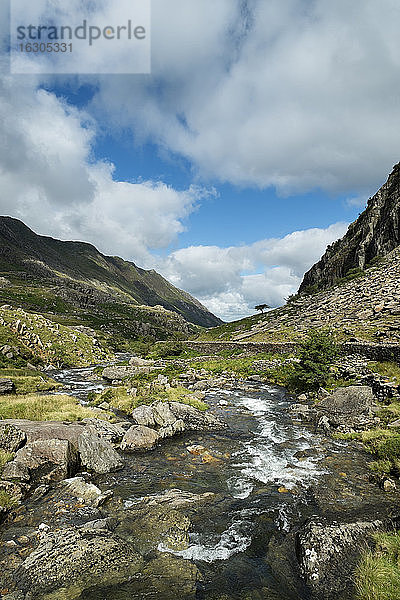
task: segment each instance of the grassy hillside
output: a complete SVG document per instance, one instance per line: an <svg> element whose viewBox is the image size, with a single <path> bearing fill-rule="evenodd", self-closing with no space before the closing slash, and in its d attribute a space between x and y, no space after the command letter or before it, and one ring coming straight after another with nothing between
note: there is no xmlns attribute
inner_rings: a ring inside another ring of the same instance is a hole
<svg viewBox="0 0 400 600"><path fill-rule="evenodd" d="M217 325L221 322L195 299L185 292L176 288L155 271L146 271L118 257L109 257L102 254L92 245L80 242L67 242L37 235L20 221L9 217L0 217L0 277L4 277L3 284L9 282L7 292L11 301L34 310L46 310L60 314L78 312L83 309L101 314L103 306L115 304L131 306L160 306L170 311L178 313L191 323L205 327Z"/></svg>

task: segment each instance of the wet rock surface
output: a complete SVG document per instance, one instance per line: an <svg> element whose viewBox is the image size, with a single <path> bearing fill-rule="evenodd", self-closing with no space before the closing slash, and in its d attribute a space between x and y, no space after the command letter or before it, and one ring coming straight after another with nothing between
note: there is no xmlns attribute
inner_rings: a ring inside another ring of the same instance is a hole
<svg viewBox="0 0 400 600"><path fill-rule="evenodd" d="M117 470L123 467L123 462L120 456L109 442L98 434L98 429L89 424L80 435L78 439L78 448L82 465L92 470L96 473L105 473Z"/></svg>
<svg viewBox="0 0 400 600"><path fill-rule="evenodd" d="M296 538L296 548L302 574L307 584L311 588L313 597L324 599L335 598L353 588L353 573L359 557L367 542L371 538L371 534L384 528L384 521L376 520L371 522L335 523L331 524L312 520L301 529Z"/></svg>
<svg viewBox="0 0 400 600"><path fill-rule="evenodd" d="M176 597L187 600L196 598L234 600L265 599L294 600L351 599L352 572L362 541L367 539L368 527L357 529L358 524L380 521L384 528L399 517L399 496L396 490L384 494L369 480L368 457L356 443L338 442L314 432L314 425L294 424L288 413L290 404L280 388L253 382L242 382L240 391L224 390L210 394L206 399L216 420L226 422L229 427L204 429L183 432L179 437L166 438L151 451L124 455L124 469L108 473L83 473L59 482L42 482L7 519L2 528L3 544L0 548L0 588L22 600L78 599L83 600L171 600ZM137 414L138 423L132 428L147 427L157 434L180 420L185 424L183 413L170 403L156 411L144 406ZM115 430L106 423L94 432L113 449L126 425ZM125 559L119 560L121 547L133 561L135 573L127 572ZM40 566L44 560L46 544L50 564L44 567L43 587L39 581ZM78 440L83 431L92 431L90 422L79 424ZM72 562L72 545L78 549L78 570ZM89 548L93 548L93 562L87 564ZM330 573L337 573L336 582L330 580ZM318 567L318 581L312 578Z"/></svg>
<svg viewBox="0 0 400 600"><path fill-rule="evenodd" d="M60 531L45 533L40 541L38 546L23 562L15 573L15 579L20 590L26 594L25 600L58 598L71 600L80 598L82 592L87 589L99 584L117 584L136 574L143 565L143 561L130 545L114 535L106 529L91 528L88 523L84 528L66 528Z"/></svg>

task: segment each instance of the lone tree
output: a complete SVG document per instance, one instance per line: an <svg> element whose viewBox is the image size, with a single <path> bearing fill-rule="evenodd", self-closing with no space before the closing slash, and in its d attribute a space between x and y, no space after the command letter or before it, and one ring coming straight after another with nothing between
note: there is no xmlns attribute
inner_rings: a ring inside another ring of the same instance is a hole
<svg viewBox="0 0 400 600"><path fill-rule="evenodd" d="M261 311L263 313L265 309L266 309L270 308L270 306L266 304L260 304L255 306L255 310Z"/></svg>

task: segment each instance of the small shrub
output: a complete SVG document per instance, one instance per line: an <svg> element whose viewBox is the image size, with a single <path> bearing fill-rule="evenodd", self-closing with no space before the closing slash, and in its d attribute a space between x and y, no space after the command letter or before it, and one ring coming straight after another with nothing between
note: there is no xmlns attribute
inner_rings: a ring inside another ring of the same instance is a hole
<svg viewBox="0 0 400 600"><path fill-rule="evenodd" d="M160 343L155 346L152 352L148 355L155 359L159 358L176 357L183 355L185 349L185 345L178 341L172 341L170 342Z"/></svg>
<svg viewBox="0 0 400 600"><path fill-rule="evenodd" d="M300 344L298 352L299 362L295 365L292 376L288 382L290 387L297 392L312 391L316 391L321 387L325 386L330 376L330 366L337 356L338 352L334 337L331 332L322 330L311 330L306 338Z"/></svg>
<svg viewBox="0 0 400 600"><path fill-rule="evenodd" d="M377 454L381 459L388 460L392 460L400 458L400 435L396 435L380 443L377 449Z"/></svg>

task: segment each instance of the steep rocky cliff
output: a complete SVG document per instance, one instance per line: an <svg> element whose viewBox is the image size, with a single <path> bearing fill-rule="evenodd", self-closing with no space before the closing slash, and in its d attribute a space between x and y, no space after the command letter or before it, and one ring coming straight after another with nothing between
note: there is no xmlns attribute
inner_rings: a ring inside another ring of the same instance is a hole
<svg viewBox="0 0 400 600"><path fill-rule="evenodd" d="M355 222L350 225L348 230L344 237L328 247L321 260L312 267L305 275L299 290L301 294L305 292L329 287L342 278L355 273L351 270L364 269L375 257L383 257L400 245L400 162L394 168L387 181L373 197L369 199L367 207Z"/></svg>

